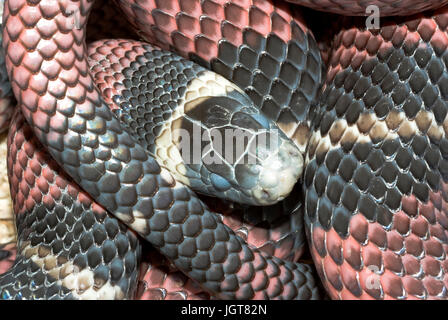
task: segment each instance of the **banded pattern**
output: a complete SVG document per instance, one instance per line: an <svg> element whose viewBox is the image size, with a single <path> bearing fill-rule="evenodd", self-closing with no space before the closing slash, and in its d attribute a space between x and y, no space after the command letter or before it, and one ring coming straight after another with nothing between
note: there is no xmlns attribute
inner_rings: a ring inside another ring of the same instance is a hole
<svg viewBox="0 0 448 320"><path fill-rule="evenodd" d="M332 298L421 299L446 299L448 282L446 189L447 181L446 126L448 91L448 7L409 18L386 20L380 30L365 30L365 21L351 20L334 40L324 92L316 108L312 108L319 90L323 67L316 43L297 12L285 3L257 0L230 1L224 0L159 1L117 0L144 38L181 54L237 82L264 114L279 124L307 156L304 180L305 207L296 204L300 189L276 207L283 213L291 209L300 216L304 208L311 251L320 276ZM65 298L102 297L131 298L137 277L133 262L139 255L139 244L126 246L122 237L116 243L117 250L129 248L115 265L99 265L99 247L92 232L96 228L107 228L102 221L109 211L151 243L159 252L152 251L147 258L149 263L137 294L148 297L171 298L317 298L317 289L309 266L284 261L266 254L266 250L283 258L297 259L283 251L291 233L281 227L282 236L264 235L277 240L252 245L245 225L225 226L232 220L211 210L187 187L175 180L164 166L159 165L135 134L131 124L118 121L95 85L89 67L84 42L85 32L70 25L69 11L76 7L81 15L78 22L84 28L94 0L65 1L56 10L53 0L8 0L5 5L5 34L6 64L20 108L16 120L21 131L11 133L10 163L13 195L20 229L19 255L12 269L0 278L0 292L3 298L40 297ZM37 143L37 138L80 187L38 171L52 161L48 155L35 157L27 142ZM86 204L75 193L81 187L93 197L87 205L97 209L102 214L82 213ZM138 56L119 47L120 64L129 64ZM65 254L60 243L77 238L80 244ZM104 75L105 91L115 90L115 76ZM72 214L84 227L66 232ZM130 273L110 281L114 274L120 274L120 261ZM434 2L414 2L418 10L428 9ZM385 15L396 12L393 6L381 1ZM160 252L168 260L158 265L152 261ZM361 2L351 1L344 11L354 9ZM75 265L82 273L67 274ZM184 273L176 284L176 272L174 268ZM141 89L131 83L122 90ZM242 208L242 212L251 216L251 208ZM134 237L124 225L120 231ZM160 276L152 283L149 275ZM394 4L407 5L406 0Z"/></svg>
<svg viewBox="0 0 448 320"><path fill-rule="evenodd" d="M302 172L303 159L298 149L274 124L261 114L244 92L221 76L206 69L171 52L162 50L140 42L124 40L111 40L91 44L89 51L89 60L94 78L109 106L134 138L154 156L160 165L166 167L176 179L191 187L196 192L253 205L270 205L284 199L290 192Z"/></svg>
<svg viewBox="0 0 448 320"><path fill-rule="evenodd" d="M141 247L136 235L97 204L68 177L48 154L33 134L30 127L24 120L20 112L15 112L9 136L8 172L10 181L18 234L18 256L12 268L6 273L0 276L0 290L2 298L51 299L69 298L92 299L121 299L134 297L136 288L141 251Z"/></svg>
<svg viewBox="0 0 448 320"><path fill-rule="evenodd" d="M388 20L378 32L363 29L363 20L349 21L335 40L326 83L321 101L313 116L314 130L310 143L305 178L306 200L305 219L313 257L321 277L332 299L446 299L448 294L448 220L446 208L446 191L448 160L446 126L447 122L448 78L447 39L448 7L438 11L399 20Z"/></svg>
<svg viewBox="0 0 448 320"><path fill-rule="evenodd" d="M206 292L194 281L190 279L182 273L167 260L155 250L149 246L143 245L143 257L141 265L141 278L138 289L137 298L141 300L208 300L212 297Z"/></svg>
<svg viewBox="0 0 448 320"><path fill-rule="evenodd" d="M203 201L214 211L220 214L222 221L250 244L271 256L290 261L297 261L305 250L305 233L303 227L303 206L297 203L297 197L301 198L301 187L298 183L292 194L295 198L289 197L285 200L273 206L255 207L245 207L232 203L213 198L202 197ZM140 281L137 298L145 300L162 300L183 299L202 300L211 298L209 294L200 288L198 284L181 273L168 261L153 249L148 246L143 245L143 253Z"/></svg>
<svg viewBox="0 0 448 320"><path fill-rule="evenodd" d="M0 203L0 245L6 244L16 240L16 232L14 224L14 216L12 202L10 194L8 177L7 170L7 135L8 134L4 133L0 135Z"/></svg>
<svg viewBox="0 0 448 320"><path fill-rule="evenodd" d="M290 195L284 200L274 205L261 207L245 206L213 199L208 199L204 200L212 210L219 213L223 222L231 228L251 245L256 247L270 255L289 261L298 261L305 250L306 242L303 221L303 195L300 182L294 188Z"/></svg>

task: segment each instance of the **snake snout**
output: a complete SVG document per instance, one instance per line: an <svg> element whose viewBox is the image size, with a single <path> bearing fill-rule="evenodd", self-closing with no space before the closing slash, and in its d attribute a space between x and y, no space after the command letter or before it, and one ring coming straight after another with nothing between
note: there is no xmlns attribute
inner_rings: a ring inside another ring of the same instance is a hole
<svg viewBox="0 0 448 320"><path fill-rule="evenodd" d="M291 141L285 140L279 147L277 152L273 153L262 162L260 171L258 188L254 189L253 196L260 205L269 205L274 204L284 199L292 190L297 181L300 177L303 171L303 157L295 145Z"/></svg>

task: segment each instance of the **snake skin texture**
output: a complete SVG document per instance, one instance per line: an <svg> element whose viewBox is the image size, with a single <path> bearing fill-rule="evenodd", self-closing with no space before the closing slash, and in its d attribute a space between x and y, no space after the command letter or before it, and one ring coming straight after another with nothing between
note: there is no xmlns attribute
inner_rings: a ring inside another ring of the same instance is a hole
<svg viewBox="0 0 448 320"><path fill-rule="evenodd" d="M16 233L14 225L14 216L12 202L10 194L8 177L7 170L7 134L4 133L0 135L0 204L0 245L15 241L16 237L15 235Z"/></svg>
<svg viewBox="0 0 448 320"><path fill-rule="evenodd" d="M13 111L13 106L15 105L15 101L10 83L6 69L4 49L0 47L0 133L6 131L8 127ZM2 18L0 18L0 42L2 39L2 33L3 27ZM3 7L4 1L0 1L0 17L4 16L3 15Z"/></svg>
<svg viewBox="0 0 448 320"><path fill-rule="evenodd" d="M7 170L7 133L0 134L0 215L0 274L7 272L12 266L15 260L15 256L16 248L15 244L16 238L16 233L13 208L10 194Z"/></svg>
<svg viewBox="0 0 448 320"><path fill-rule="evenodd" d="M7 273L0 276L0 290L3 298L51 299L55 298L110 299L120 299L134 297L141 251L140 243L135 235L98 205L69 178L42 147L21 114L17 112L10 127L8 169L18 233L18 256L12 268Z"/></svg>
<svg viewBox="0 0 448 320"><path fill-rule="evenodd" d="M294 208L295 201L284 201L273 206L247 208L223 201L218 202L212 198L202 198L212 210L220 214L221 220L250 244L272 256L291 261L297 261L304 249L302 222L303 216L302 207ZM199 285L184 275L167 260L148 245L143 244L142 257L139 269L139 284L135 298L146 300L176 299L210 299L210 295L201 289ZM0 243L4 243L0 248L0 274L4 273L10 269L14 263L16 255L16 247L14 243L7 243L15 239L15 229L6 171L6 139L0 143L4 155L1 159L4 164L3 169L5 173L4 180L0 185L5 195L2 204L1 222L5 229L0 229ZM94 224L90 229L99 227ZM69 185L74 183L69 179L68 180ZM297 195L297 189L292 193Z"/></svg>
<svg viewBox="0 0 448 320"><path fill-rule="evenodd" d="M150 45L136 41L120 40L93 42L89 47L89 62L96 83L109 106L127 129L157 160L159 164L169 169L174 178L189 186L196 192L251 205L272 205L285 198L291 191L303 171L303 158L298 149L273 122L264 117L245 94L236 86L222 77L169 51L160 50Z"/></svg>
<svg viewBox="0 0 448 320"><path fill-rule="evenodd" d="M118 0L117 2L124 11L129 21L144 39L163 48L173 50L182 56L197 62L222 75L241 87L268 118L274 120L283 131L298 145L304 154L309 137L309 125L306 121L309 108L315 103L323 76L324 67L319 53L319 49L299 10L279 1L244 1L208 0L149 2ZM302 209L301 200L303 196L300 190L296 190L281 204L263 208L263 212L276 211L272 216L295 214ZM304 241L299 224L293 224L300 229L293 233L299 257ZM243 211L260 212L255 208L248 208Z"/></svg>
<svg viewBox="0 0 448 320"><path fill-rule="evenodd" d="M205 300L214 299L205 291L195 282L182 273L159 253L152 248L143 245L143 251L144 253L141 265L141 275L137 295L138 299L143 300Z"/></svg>
<svg viewBox="0 0 448 320"><path fill-rule="evenodd" d="M303 224L303 206L297 206L296 199L290 198L273 206L255 207L247 207L217 199L202 197L203 201L214 211L220 214L222 221L250 244L268 254L289 261L298 261L305 249L305 244ZM180 272L168 261L152 248L147 249L143 244L143 256L141 266L141 277L138 293L139 299L146 300L207 300L212 298L208 293L201 289L199 285ZM297 188L293 192L297 197L301 195L300 191L301 187L297 184Z"/></svg>
<svg viewBox="0 0 448 320"><path fill-rule="evenodd" d="M299 208L295 210L290 207L295 205L294 201L284 201L276 205L258 208L254 207L246 208L224 201L216 202L216 199L208 198L203 198L213 211L220 213L221 220L249 243L270 255L291 261L296 261L303 250L303 236L302 224L303 212ZM140 270L139 283L135 298L146 300L177 299L210 299L210 295L201 289L199 285L181 273L173 265L150 246L143 243L142 257L139 269ZM15 243L0 246L0 273L4 273L10 269L14 262L16 251ZM6 228L5 233L0 233L0 242L7 242L15 238L14 220L12 214L12 204L3 203L9 210L2 215ZM1 145L4 149L4 169L6 173L6 140ZM0 186L5 187L9 198L9 185L7 181ZM101 228L94 223L88 230ZM67 182L69 187L73 182L68 178ZM11 201L6 197L4 201Z"/></svg>
<svg viewBox="0 0 448 320"><path fill-rule="evenodd" d="M415 14L430 9L436 9L448 4L447 0L378 0L286 0L286 1L315 9L334 13L344 15L368 16L372 12L366 12L367 8L372 5L377 7L381 16L403 16Z"/></svg>
<svg viewBox="0 0 448 320"><path fill-rule="evenodd" d="M238 234L249 243L270 255L289 261L298 261L305 249L305 232L303 222L303 197L300 184L297 184L290 196L281 202L271 206L256 207L252 206L244 206L229 202L213 199L206 199L205 201L213 211L219 212L224 223L230 227Z"/></svg>
<svg viewBox="0 0 448 320"><path fill-rule="evenodd" d="M264 256L260 251L251 248L202 204L190 190L173 179L166 169L160 167L155 160L149 157L141 146L135 143L106 106L94 84L88 68L83 30L74 28L71 19L60 12L55 12L51 1L5 1L5 28L3 45L7 54L6 63L13 89L23 115L35 134L52 156L76 182L98 202L151 243L178 268L220 298L317 298L317 292L309 266L285 262L272 257ZM84 27L92 3L87 1L70 3L80 9L77 23ZM52 36L35 39L33 31Z"/></svg>
<svg viewBox="0 0 448 320"><path fill-rule="evenodd" d="M131 97L128 101L129 116L135 112L141 113L141 105L149 111L157 106L148 107L140 104L133 105L137 100L141 103L141 96L134 95L138 86L130 87L126 82L140 85L147 82L132 78L127 78L129 73L138 70L138 76L148 74L154 65L154 58L163 60L168 63L174 58L175 65L169 67L171 79L179 79L179 75L185 73L185 77L191 76L191 72L203 72L203 69L176 57L171 53L155 51L152 47L136 42L109 40L91 44L89 48L89 61L95 81L109 106L116 111L121 111L120 107L114 103L117 97L121 97L125 94ZM273 206L248 208L224 202L216 204L216 200L206 199L206 202L214 212L221 213L222 221L249 243L273 256L291 261L296 261L303 251L302 225L301 220L303 216L301 207L295 208L293 198L289 196L289 201L285 201ZM148 274L144 276L147 289L142 299L150 298L155 299L198 298L197 293L191 294L190 280L173 269L165 266L164 260L157 262L153 254L149 254L151 262L148 267ZM138 129L129 129L137 134L145 128L145 136L141 138L143 143L150 146L151 154L156 149L152 140L147 138L153 131L146 126L145 122L153 112L142 114L140 119L136 119ZM173 277L180 278L173 283L188 283L185 289L179 284L173 286L170 273L166 274L166 269L173 270ZM163 151L163 144L157 142L157 152ZM196 68L189 72L182 71L185 66ZM125 63L126 67L113 64L109 62ZM177 80L170 86L176 89ZM158 105L164 105L157 100L153 100ZM202 298L210 296L202 292ZM164 93L159 93L161 102ZM299 196L296 189L293 196ZM202 91L201 86L194 90ZM159 287L162 283L166 283L163 288ZM181 87L176 90L181 94ZM182 65L175 66L181 61ZM148 103L147 97L143 99ZM152 82L158 83L159 79ZM174 143L169 143L172 148ZM123 61L123 57L129 58ZM165 66L159 65L165 70Z"/></svg>
<svg viewBox="0 0 448 320"><path fill-rule="evenodd" d="M101 39L116 37L124 37L127 39L137 39L137 36L129 25L125 20L119 18L119 10L114 6L107 5L109 0L97 0L94 5L90 19L87 27L88 31L87 36L87 42L92 42ZM0 132L3 132L7 130L16 103L6 69L4 49L1 46L0 51ZM3 9L5 0L0 0L0 17L3 16ZM0 41L2 41L2 34L3 26L2 19L0 18Z"/></svg>
<svg viewBox="0 0 448 320"><path fill-rule="evenodd" d="M10 243L1 244L0 247L0 274L6 273L13 265L16 258L16 246L14 242Z"/></svg>
<svg viewBox="0 0 448 320"><path fill-rule="evenodd" d="M82 273L85 267L85 256L89 259L99 247L103 248L103 255L107 249L106 260L111 266L108 277L104 277L104 266L89 265L86 270L93 273L95 284L98 280L97 277L109 278L120 269L120 258L127 257L135 250L135 237L131 234L122 232L111 239L102 240L101 237L114 237L114 232L125 229L122 225L118 228L114 219L109 217L104 220L104 210L95 204L91 205L99 219L87 222L83 222L89 218L89 212L80 216L79 210L73 210L73 205L68 207L65 199L64 208L60 206L54 209L63 220L49 231L47 229L43 235L38 233L52 218L47 213L44 221L35 222L34 212L25 212L21 213L18 220L19 234L35 234L34 239L43 237L50 240L45 247L53 248L58 247L58 240L54 238L53 230L57 231L57 238L63 238L64 243L72 245L68 250L70 254L77 253L75 260L74 264ZM277 257L292 260L289 256L298 252L287 250L291 245L291 238L297 230L293 228L294 232L286 234L285 229L294 224L284 222L292 217L297 225L301 220L297 220L297 215L278 217L271 215L280 210L270 210L260 217L258 212L245 212L241 209L237 210L224 209L226 204L214 205L223 213L221 218L228 225L241 234L245 235L251 244L260 246L261 250ZM197 285L183 275L154 250L150 248L147 252L140 267L140 272L144 274L142 281L145 290L137 296L141 299L204 299L210 296ZM56 195L47 194L47 201L58 200L58 196L64 193L63 186L77 191L77 186L61 172L60 168L42 150L35 156L34 151L42 146L33 137L26 145L12 146L12 154L17 150L27 150L26 154L18 152L15 158L20 159L32 158L15 164L18 168L9 171L22 174L22 168L31 167L42 173L43 168L48 167L53 169L51 176L60 178L52 192ZM43 179L39 173L27 171L28 175L36 174L35 178L12 177L11 182L23 181L17 188L14 198L32 206L32 196L44 191L49 186L44 183L53 182L48 178ZM73 240L69 232L65 234L59 232L66 221L70 221L69 227L77 228L82 234L76 236L81 244L81 252L78 252L80 244L76 242L71 244ZM20 291L7 290L3 297L17 298L30 296L22 286ZM85 198L82 205L83 211L88 210L91 203L87 195L81 192L74 201ZM85 294L82 288L77 288L78 298L112 298L98 294L94 296ZM61 252L57 249L46 256L47 261L56 255L58 260L67 255L66 251ZM68 276L63 272L59 271L59 280L66 284L74 282L62 277ZM85 253L82 244L87 248L92 240L92 233L96 245ZM8 265L13 261L14 256L4 256L7 260L0 263ZM38 297L50 298L54 292L44 294L38 291ZM278 238L259 233L273 232ZM11 131L20 133L24 130L13 127ZM247 219L247 225L241 222L242 215ZM27 138L32 137L27 126ZM109 256L118 251L120 256ZM262 243L263 236L270 241ZM130 249L121 253L122 247ZM22 208L17 208L16 212L23 212ZM128 248L126 237L132 246ZM50 274L54 274L57 270L50 270ZM48 177L50 173L46 172L43 176ZM3 249L12 251L10 246ZM39 180L33 185L30 181ZM80 207L79 202L74 207ZM266 227L267 222L272 226ZM10 275L14 274L13 268ZM55 294L60 298L60 293ZM18 139L20 143L24 139ZM103 225L107 225L105 231ZM35 161L36 157L40 162ZM208 199L211 205L212 200Z"/></svg>
<svg viewBox="0 0 448 320"><path fill-rule="evenodd" d="M366 30L362 20L348 21L335 40L323 95L314 115L314 132L310 142L304 185L306 190L305 217L312 254L320 276L332 299L448 299L448 260L446 255L448 248L447 190L448 168L447 140L448 58L448 7L406 18L385 20L379 31Z"/></svg>
<svg viewBox="0 0 448 320"><path fill-rule="evenodd" d="M313 36L306 26L303 18L299 11L280 1L274 3L268 0L232 1L225 0L161 1L140 1L118 0L118 4L122 7L127 17L137 30L144 30L139 33L145 40L166 49L174 50L182 56L197 62L222 75L242 88L266 117L276 122L280 129L299 146L300 150L304 153L309 135L309 126L306 120L307 112L316 99L322 80L322 62L317 45Z"/></svg>
<svg viewBox="0 0 448 320"><path fill-rule="evenodd" d="M326 73L326 69L329 63L332 50L333 46L333 42L337 34L341 27L341 20L345 18L343 16L326 12L317 11L304 7L301 10L306 22L306 24L312 31L315 39L319 48L322 60L324 64L323 66L324 70L324 76Z"/></svg>

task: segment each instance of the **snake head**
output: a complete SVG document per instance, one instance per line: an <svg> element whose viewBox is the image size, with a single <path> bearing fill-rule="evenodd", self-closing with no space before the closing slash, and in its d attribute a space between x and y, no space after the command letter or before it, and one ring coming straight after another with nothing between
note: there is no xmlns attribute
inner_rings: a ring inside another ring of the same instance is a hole
<svg viewBox="0 0 448 320"><path fill-rule="evenodd" d="M191 171L201 172L201 182L207 186L202 189L198 182L195 186L191 178L188 182L196 191L209 195L223 198L244 204L253 205L271 205L284 199L292 190L303 171L303 158L297 146L278 128L276 124L265 116L254 105L251 99L241 90L223 78L216 75L211 76L206 73L203 77L213 77L213 81L201 81L207 84L207 89L210 93L212 85L223 89L215 89L215 94L200 96L185 103L185 116L182 121L177 127L181 127L188 132L201 131L200 137L189 139L189 145L198 145L199 140L202 153L200 165L189 165ZM194 86L201 87L201 83Z"/></svg>

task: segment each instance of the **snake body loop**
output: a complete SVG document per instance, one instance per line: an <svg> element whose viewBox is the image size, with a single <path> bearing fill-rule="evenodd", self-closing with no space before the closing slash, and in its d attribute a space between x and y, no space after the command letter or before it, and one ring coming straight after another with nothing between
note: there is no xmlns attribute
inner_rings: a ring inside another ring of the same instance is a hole
<svg viewBox="0 0 448 320"><path fill-rule="evenodd" d="M309 124L307 120L307 112L315 101L321 86L323 65L317 45L311 31L307 28L300 10L282 2L252 0L245 4L229 1L193 1L187 4L181 1L174 1L169 5L156 2L149 4L142 4L126 0L116 1L126 14L129 21L136 29L140 30L139 35L147 41L166 49L172 49L182 56L193 60L232 81L247 93L264 115L275 122L296 144L304 154L309 136Z"/></svg>
<svg viewBox="0 0 448 320"><path fill-rule="evenodd" d="M317 44L303 16L307 11L292 3L344 15L366 15L366 2L355 0L228 1L224 0L114 1L137 32L128 34L133 40L106 40L110 31L86 34L87 21L94 5L100 7L99 1L80 0L62 1L56 9L52 0L5 0L3 43L6 67L18 105L9 134L8 172L19 234L17 256L12 267L0 277L0 298L113 299L134 298L314 299L320 298L312 266L297 260L304 248L302 231L304 226L314 264L328 295L334 299L446 299L448 294L448 219L447 215L448 147L446 133L448 126L448 1L422 1L370 2L381 10L380 29L367 29L365 18L340 18L333 22L335 37L330 41ZM279 172L278 181L249 167L190 165L180 162L178 137L173 136L174 128L191 129L196 122L211 130L231 125L250 131L281 129L279 148L258 150L284 158L288 155L295 159L291 169L263 162L260 151L258 166ZM197 195L193 191L220 196L228 200L218 201ZM184 279L182 288L173 287L171 279ZM161 281L150 283L149 274L157 274ZM261 209L246 204L271 204ZM323 66L319 46L329 66ZM86 47L85 39L99 40ZM404 17L384 18L398 13Z"/></svg>
<svg viewBox="0 0 448 320"><path fill-rule="evenodd" d="M447 299L448 277L447 260L448 230L446 204L447 199L446 190L448 160L446 135L448 90L447 38L448 12L447 7L410 17L384 20L380 31L366 30L363 19L348 20L336 37L322 97L314 112L313 135L310 141L304 184L306 190L305 217L312 254L320 275L331 297L337 299Z"/></svg>

